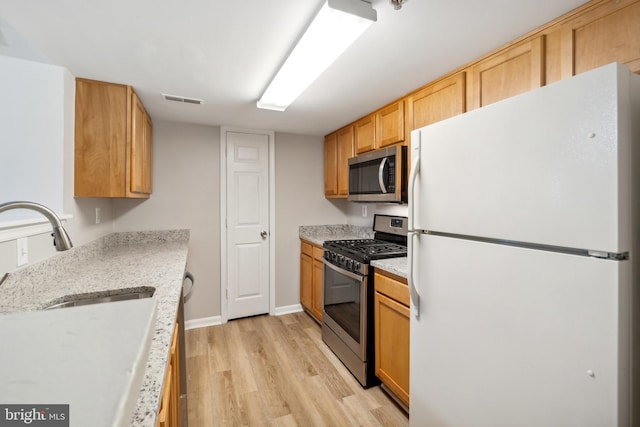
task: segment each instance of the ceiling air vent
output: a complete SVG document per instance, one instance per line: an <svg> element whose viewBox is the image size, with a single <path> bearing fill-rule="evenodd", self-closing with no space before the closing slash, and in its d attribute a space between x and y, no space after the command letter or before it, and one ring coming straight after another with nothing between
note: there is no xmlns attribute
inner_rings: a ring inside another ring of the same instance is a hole
<svg viewBox="0 0 640 427"><path fill-rule="evenodd" d="M172 101L199 105L203 103L204 101L200 99L184 97L180 96L165 94L161 94L164 99L168 101Z"/></svg>

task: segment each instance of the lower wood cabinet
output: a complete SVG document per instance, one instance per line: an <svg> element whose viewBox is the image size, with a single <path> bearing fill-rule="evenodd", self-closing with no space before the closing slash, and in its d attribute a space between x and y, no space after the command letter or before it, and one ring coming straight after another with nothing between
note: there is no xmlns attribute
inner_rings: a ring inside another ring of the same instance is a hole
<svg viewBox="0 0 640 427"><path fill-rule="evenodd" d="M409 407L410 330L410 323L409 292L406 279L381 271L376 271L374 278L375 294L374 298L375 360L375 369L376 375L391 392L404 404Z"/></svg>
<svg viewBox="0 0 640 427"><path fill-rule="evenodd" d="M305 241L301 241L300 270L300 298L303 308L315 318L318 322L322 322L323 300L323 257L324 251L322 247L317 246Z"/></svg>
<svg viewBox="0 0 640 427"><path fill-rule="evenodd" d="M156 427L180 427L180 357L178 333L179 331L179 325L176 323L171 346L170 355L162 396L160 410L158 414Z"/></svg>

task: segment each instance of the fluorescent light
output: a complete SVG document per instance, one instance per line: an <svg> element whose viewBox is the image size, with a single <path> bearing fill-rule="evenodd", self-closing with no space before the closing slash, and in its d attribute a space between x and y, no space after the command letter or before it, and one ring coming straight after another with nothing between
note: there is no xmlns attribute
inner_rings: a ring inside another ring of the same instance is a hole
<svg viewBox="0 0 640 427"><path fill-rule="evenodd" d="M258 108L283 111L377 19L377 14L370 3L360 0L326 0L322 7L270 84L257 104Z"/></svg>

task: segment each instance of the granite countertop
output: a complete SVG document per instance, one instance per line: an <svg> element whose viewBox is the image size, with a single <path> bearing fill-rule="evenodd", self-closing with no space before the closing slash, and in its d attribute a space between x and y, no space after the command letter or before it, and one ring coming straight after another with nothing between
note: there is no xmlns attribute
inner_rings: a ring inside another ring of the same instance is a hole
<svg viewBox="0 0 640 427"><path fill-rule="evenodd" d="M169 231L115 233L89 243L58 254L44 261L12 272L0 287L0 315L39 310L63 301L153 289L156 308L155 324L142 382L130 426L154 427L159 407L180 298L188 251L189 230L175 230ZM65 310L83 311L70 308ZM113 348L118 348L115 342Z"/></svg>
<svg viewBox="0 0 640 427"><path fill-rule="evenodd" d="M400 257L398 258L394 258L378 260L371 261L371 266L377 269L381 269L406 279L408 270L407 265L407 257Z"/></svg>
<svg viewBox="0 0 640 427"><path fill-rule="evenodd" d="M336 224L334 225L323 225L301 226L299 228L299 238L305 240L318 246L322 246L325 241L332 240L374 238L374 233L372 229L368 227L340 224Z"/></svg>

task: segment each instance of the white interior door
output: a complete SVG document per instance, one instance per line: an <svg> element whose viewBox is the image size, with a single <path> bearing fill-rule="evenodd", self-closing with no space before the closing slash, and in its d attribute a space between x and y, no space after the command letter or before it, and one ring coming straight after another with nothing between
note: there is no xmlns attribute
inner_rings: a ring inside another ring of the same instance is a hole
<svg viewBox="0 0 640 427"><path fill-rule="evenodd" d="M226 134L226 170L227 242L226 247L227 263L227 301L228 319L250 316L269 312L269 277L270 256L269 233L269 135L249 132L230 132Z"/></svg>

